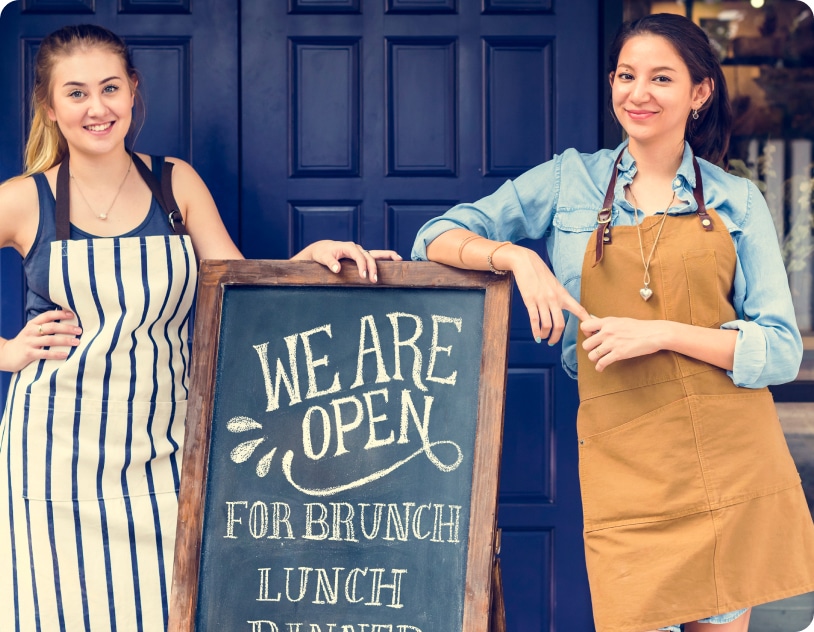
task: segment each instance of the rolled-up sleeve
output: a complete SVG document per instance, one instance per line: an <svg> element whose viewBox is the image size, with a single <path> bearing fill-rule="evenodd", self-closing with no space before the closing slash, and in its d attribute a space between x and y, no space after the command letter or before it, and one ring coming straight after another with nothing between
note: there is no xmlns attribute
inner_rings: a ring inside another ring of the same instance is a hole
<svg viewBox="0 0 814 632"><path fill-rule="evenodd" d="M738 256L733 301L739 319L722 324L722 328L738 330L735 350L733 370L728 372L735 385L743 387L754 388L791 381L797 376L802 358L802 340L796 321L787 277L770 212L762 195L752 182L748 181L747 212L738 232L733 234Z"/></svg>
<svg viewBox="0 0 814 632"><path fill-rule="evenodd" d="M427 222L417 233L411 255L413 260L427 260L426 250L428 245L441 234L451 229L462 228L493 240L515 242L526 238L539 239L549 227L559 191L561 156L556 156L551 160L526 172L513 181L507 181L493 193L474 203L459 204L442 215Z"/></svg>

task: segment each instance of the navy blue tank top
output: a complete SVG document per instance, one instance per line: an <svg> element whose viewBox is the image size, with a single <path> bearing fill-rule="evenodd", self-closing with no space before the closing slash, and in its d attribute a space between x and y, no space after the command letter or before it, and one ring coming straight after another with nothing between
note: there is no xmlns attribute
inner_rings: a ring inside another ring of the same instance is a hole
<svg viewBox="0 0 814 632"><path fill-rule="evenodd" d="M39 201L39 224L34 243L23 261L23 266L26 282L26 322L39 314L58 307L49 299L50 244L56 240L55 214L56 201L44 173L31 175L37 186ZM155 197L152 197L149 210L143 222L134 229L118 237L169 235L174 233ZM101 238L78 229L71 223L70 230L70 239L75 240ZM163 157L151 156L151 170L159 181L164 161Z"/></svg>

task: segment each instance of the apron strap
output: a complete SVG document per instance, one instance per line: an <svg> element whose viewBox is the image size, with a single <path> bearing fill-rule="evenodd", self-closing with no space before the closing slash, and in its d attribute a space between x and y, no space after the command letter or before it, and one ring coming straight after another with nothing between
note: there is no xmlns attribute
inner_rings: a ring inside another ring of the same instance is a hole
<svg viewBox="0 0 814 632"><path fill-rule="evenodd" d="M150 189L153 195L166 215L173 230L177 235L187 235L183 219L172 191L171 175L173 164L165 161L163 166L160 186L154 175L137 154L132 153L131 157L140 175ZM55 220L56 226L56 240L60 241L70 239L70 194L69 183L70 179L69 160L69 155L66 155L58 169L57 182Z"/></svg>
<svg viewBox="0 0 814 632"><path fill-rule="evenodd" d="M604 252L604 245L612 243L611 228L612 209L615 185L617 177L618 165L621 160L624 151L621 151L618 156L613 165L611 178L608 186L606 192L602 207L597 216L597 220L598 224L596 232L596 254L594 266L601 262Z"/></svg>
<svg viewBox="0 0 814 632"><path fill-rule="evenodd" d="M69 186L70 182L69 156L66 154L58 170L57 176L56 199L55 218L56 240L61 241L70 239L70 190Z"/></svg>
<svg viewBox="0 0 814 632"><path fill-rule="evenodd" d="M132 159L140 175L150 189L153 195L167 216L170 226L177 235L187 235L183 218L173 194L172 189L171 173L173 168L173 164L165 160L163 165L160 185L151 171L136 153L132 153Z"/></svg>
<svg viewBox="0 0 814 632"><path fill-rule="evenodd" d="M693 194L697 204L697 214L701 222L702 227L707 231L713 231L713 222L706 209L703 197L703 185L699 164L693 155L693 163L696 180L696 186L693 190Z"/></svg>
<svg viewBox="0 0 814 632"><path fill-rule="evenodd" d="M617 175L617 168L622 156L623 150L617 158L613 167L611 177L601 209L597 214L596 247L596 254L594 266L601 262L604 252L604 245L612 243L611 232L611 222L613 198ZM697 205L696 213L704 230L709 231L713 230L713 221L707 212L703 197L703 183L699 163L693 155L693 164L696 180L696 185L693 190L693 195Z"/></svg>

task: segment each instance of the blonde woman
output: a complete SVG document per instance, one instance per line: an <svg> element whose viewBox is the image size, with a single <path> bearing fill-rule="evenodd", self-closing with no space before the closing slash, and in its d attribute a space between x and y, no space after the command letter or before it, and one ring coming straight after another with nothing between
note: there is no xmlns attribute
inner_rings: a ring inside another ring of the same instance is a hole
<svg viewBox="0 0 814 632"><path fill-rule="evenodd" d="M196 285L197 258L234 259L242 256L225 229L209 191L194 169L183 161L138 155L125 147L139 85L124 42L104 27L81 25L61 28L44 39L36 59L33 119L26 152L27 172L0 187L0 247L13 247L22 255L28 288L26 324L13 339L0 339L0 370L13 372L0 434L0 630L165 630L172 569L189 366L188 323ZM338 272L341 258L354 259L361 275L376 281L376 258L399 258L393 251L367 252L352 242L321 241L308 247L293 258L316 261Z"/></svg>

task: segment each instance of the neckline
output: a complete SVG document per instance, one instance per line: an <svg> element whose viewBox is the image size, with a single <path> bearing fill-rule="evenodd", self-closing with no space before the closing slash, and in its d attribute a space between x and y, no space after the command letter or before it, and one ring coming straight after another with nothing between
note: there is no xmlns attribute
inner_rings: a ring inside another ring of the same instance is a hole
<svg viewBox="0 0 814 632"><path fill-rule="evenodd" d="M149 207L142 221L134 228L124 233L104 236L91 233L80 228L70 221L70 229L81 235L80 239L105 239L122 238L134 236L147 225L155 212L157 203L155 197L151 195ZM56 198L52 189L50 183L44 173L38 173L33 175L43 177L48 191L49 200L56 209Z"/></svg>

